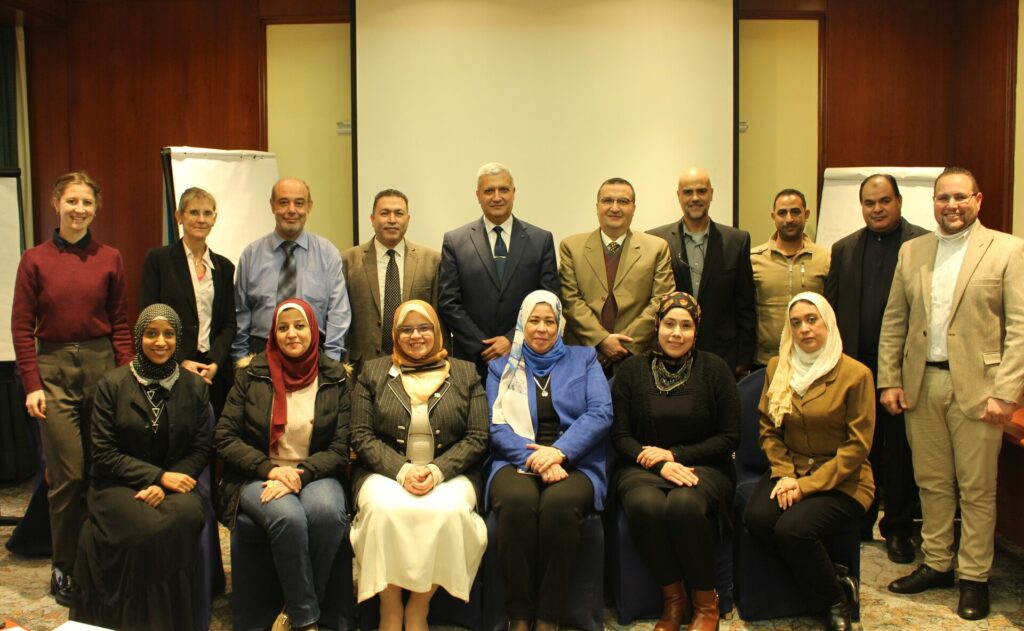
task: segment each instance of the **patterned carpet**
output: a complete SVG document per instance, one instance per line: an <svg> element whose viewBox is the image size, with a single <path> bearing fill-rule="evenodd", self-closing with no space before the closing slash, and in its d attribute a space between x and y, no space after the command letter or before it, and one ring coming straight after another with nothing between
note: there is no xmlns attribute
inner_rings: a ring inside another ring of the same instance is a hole
<svg viewBox="0 0 1024 631"><path fill-rule="evenodd" d="M991 581L992 613L986 620L970 623L956 616L957 588L936 590L915 596L900 596L887 592L885 585L914 567L893 564L886 558L883 541L877 540L862 546L862 628L872 630L995 630L1024 628L1024 553L1000 542ZM0 618L6 616L32 631L50 631L67 620L67 610L55 604L48 592L49 560L13 557L5 548L0 548ZM744 622L733 613L731 618L722 620L721 630L807 630L821 628L815 619L809 618L791 618L762 622ZM22 515L31 491L31 483L0 489L0 516ZM230 605L226 596L218 596L214 603L214 618L211 629L215 631L230 631ZM605 629L647 631L653 628L654 621L642 621L630 626L616 625L614 610L605 609ZM230 591L230 569L227 531L221 527L221 542ZM0 526L0 541L6 541L14 528Z"/></svg>

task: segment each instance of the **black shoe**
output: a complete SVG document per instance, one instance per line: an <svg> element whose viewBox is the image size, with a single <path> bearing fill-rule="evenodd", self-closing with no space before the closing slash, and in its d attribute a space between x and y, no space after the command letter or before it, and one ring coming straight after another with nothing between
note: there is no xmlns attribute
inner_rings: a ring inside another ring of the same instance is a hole
<svg viewBox="0 0 1024 631"><path fill-rule="evenodd" d="M982 582L960 579L959 583L960 597L957 612L960 617L967 620L978 620L986 618L989 613L989 599L987 582Z"/></svg>
<svg viewBox="0 0 1024 631"><path fill-rule="evenodd" d="M850 610L848 603L845 597L840 602L830 607L825 613L823 617L824 626L827 631L852 631L852 624Z"/></svg>
<svg viewBox="0 0 1024 631"><path fill-rule="evenodd" d="M67 573L60 573L55 569L51 575L50 593L58 604L64 607L71 607L74 589L74 584L71 575Z"/></svg>
<svg viewBox="0 0 1024 631"><path fill-rule="evenodd" d="M913 562L915 558L915 549L910 537L903 535L898 535L894 534L886 539L886 549L889 560L895 563L905 564Z"/></svg>
<svg viewBox="0 0 1024 631"><path fill-rule="evenodd" d="M902 594L916 594L933 588L952 587L954 583L954 576L952 571L940 572L922 563L918 568L911 573L892 582L887 586L890 592Z"/></svg>
<svg viewBox="0 0 1024 631"><path fill-rule="evenodd" d="M855 577L851 575L849 570L846 566L836 563L834 565L838 582L843 590L846 602L848 603L850 612L858 608L859 602L859 580ZM859 615L854 619L859 621Z"/></svg>

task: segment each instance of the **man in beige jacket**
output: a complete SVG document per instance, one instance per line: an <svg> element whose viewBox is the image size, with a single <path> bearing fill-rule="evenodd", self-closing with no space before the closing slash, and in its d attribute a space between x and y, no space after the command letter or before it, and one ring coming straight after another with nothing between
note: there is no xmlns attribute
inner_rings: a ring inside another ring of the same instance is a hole
<svg viewBox="0 0 1024 631"><path fill-rule="evenodd" d="M1004 425L1009 422L1024 388L1024 240L986 228L977 221L982 199L975 177L965 169L949 167L937 178L934 189L934 212L938 228L934 236L922 236L902 246L886 308L879 345L878 384L881 402L892 415L905 411L907 434L913 454L913 465L922 503L924 563L912 573L889 584L889 591L910 594L953 585L953 522L959 496L962 532L957 560L960 596L958 614L969 621L986 617L989 610L987 582L993 559L997 465Z"/></svg>

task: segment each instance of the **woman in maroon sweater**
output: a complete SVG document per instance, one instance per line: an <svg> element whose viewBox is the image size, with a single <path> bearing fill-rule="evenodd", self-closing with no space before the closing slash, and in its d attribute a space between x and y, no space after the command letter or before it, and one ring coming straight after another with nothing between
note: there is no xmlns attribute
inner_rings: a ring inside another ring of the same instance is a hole
<svg viewBox="0 0 1024 631"><path fill-rule="evenodd" d="M86 464L82 436L87 437L91 397L96 383L110 369L129 362L133 355L132 335L128 327L123 263L119 251L93 239L88 229L100 205L100 189L83 171L63 175L55 183L51 202L61 222L52 239L25 252L18 267L12 311L12 334L18 369L26 394L27 414L40 420L43 451L47 468L54 571L51 580L51 591L60 605L69 606L73 589L72 572L79 532L85 517L83 476Z"/></svg>

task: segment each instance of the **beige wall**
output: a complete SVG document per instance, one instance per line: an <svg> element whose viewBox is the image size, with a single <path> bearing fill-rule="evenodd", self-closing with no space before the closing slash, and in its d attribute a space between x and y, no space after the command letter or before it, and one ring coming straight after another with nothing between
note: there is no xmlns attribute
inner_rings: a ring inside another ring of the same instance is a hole
<svg viewBox="0 0 1024 631"><path fill-rule="evenodd" d="M796 188L806 195L809 209L817 210L818 127L818 22L814 20L741 20L739 28L739 118L749 126L739 134L739 227L750 232L753 245L764 242L775 231L770 215L775 194L783 188ZM813 220L808 223L807 233L814 236ZM727 182L717 182L718 187L726 186Z"/></svg>
<svg viewBox="0 0 1024 631"><path fill-rule="evenodd" d="M267 90L268 150L277 154L280 175L301 177L309 183L314 201L314 208L307 224L308 229L329 239L342 251L353 244L351 136L337 134L337 123L351 121L350 24L273 24L267 26Z"/></svg>

